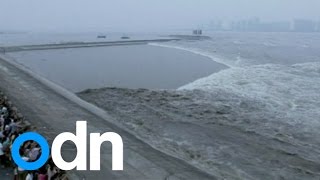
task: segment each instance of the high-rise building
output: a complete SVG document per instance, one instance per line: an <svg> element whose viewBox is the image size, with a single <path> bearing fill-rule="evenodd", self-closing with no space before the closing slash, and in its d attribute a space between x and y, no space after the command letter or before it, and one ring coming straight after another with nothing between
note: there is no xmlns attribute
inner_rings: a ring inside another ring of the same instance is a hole
<svg viewBox="0 0 320 180"><path fill-rule="evenodd" d="M320 21L318 21L316 27L316 31L319 32L320 32Z"/></svg>
<svg viewBox="0 0 320 180"><path fill-rule="evenodd" d="M223 22L221 21L211 21L209 25L209 28L210 30L219 31L223 29Z"/></svg>
<svg viewBox="0 0 320 180"><path fill-rule="evenodd" d="M291 23L287 21L271 22L263 22L258 18L251 18L251 19L234 22L232 22L231 27L232 30L236 31L263 32L287 32L291 30Z"/></svg>
<svg viewBox="0 0 320 180"><path fill-rule="evenodd" d="M247 24L246 31L259 31L259 27L261 23L260 24L260 19L256 17L254 18L252 18L247 21Z"/></svg>
<svg viewBox="0 0 320 180"><path fill-rule="evenodd" d="M284 22L278 21L280 22L275 22L261 23L259 26L259 31L274 32L286 32L290 31L291 25L291 23L290 22L282 21Z"/></svg>
<svg viewBox="0 0 320 180"><path fill-rule="evenodd" d="M311 20L299 19L295 19L294 21L293 30L297 32L314 32L316 29L316 23Z"/></svg>

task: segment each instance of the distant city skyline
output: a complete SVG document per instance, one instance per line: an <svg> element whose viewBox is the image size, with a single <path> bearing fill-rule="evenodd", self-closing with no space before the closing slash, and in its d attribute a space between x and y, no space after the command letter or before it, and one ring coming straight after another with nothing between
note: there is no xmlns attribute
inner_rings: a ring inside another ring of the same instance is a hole
<svg viewBox="0 0 320 180"><path fill-rule="evenodd" d="M30 0L26 1L16 0L2 0L0 8L0 29L5 30L36 31L59 31L63 32L70 31L97 31L101 30L116 31L152 31L173 30L181 28L192 28L199 25L207 23L212 19L222 19L228 21L246 19L256 16L265 21L286 21L292 19L305 19L320 20L320 0L310 0L306 1L298 0L242 0L238 1L234 0L163 0L159 1L141 0L132 1L124 0L97 0L93 1L87 0Z"/></svg>
<svg viewBox="0 0 320 180"><path fill-rule="evenodd" d="M211 20L208 24L204 25L201 25L202 28L207 30L220 31L255 31L260 32L258 31L273 32L291 32L289 31L298 32L316 32L320 31L320 20L318 21L310 19L302 19L296 18L291 20L275 21L264 21L262 20L258 17L250 17L252 18L237 20Z"/></svg>
<svg viewBox="0 0 320 180"><path fill-rule="evenodd" d="M275 21L270 21L262 20L258 17L252 17L247 19L233 20L211 20L207 23L200 24L188 27L173 29L170 31L181 31L179 30L188 31L195 30L224 31L250 32L320 32L320 20L316 20L308 19L297 18L289 20ZM2 30L0 26L0 34L5 33L15 33L28 32L28 30L14 30L16 29L9 30L3 29ZM108 31L116 33L118 31ZM86 32L95 32L95 30L91 31Z"/></svg>

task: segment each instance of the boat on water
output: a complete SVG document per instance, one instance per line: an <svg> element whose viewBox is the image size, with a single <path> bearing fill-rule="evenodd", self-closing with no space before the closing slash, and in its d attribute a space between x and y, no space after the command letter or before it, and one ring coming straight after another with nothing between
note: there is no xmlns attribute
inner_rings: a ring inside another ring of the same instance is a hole
<svg viewBox="0 0 320 180"><path fill-rule="evenodd" d="M122 36L121 39L130 39L130 37L128 36Z"/></svg>
<svg viewBox="0 0 320 180"><path fill-rule="evenodd" d="M106 37L106 35L98 35L97 38L100 39L105 39Z"/></svg>

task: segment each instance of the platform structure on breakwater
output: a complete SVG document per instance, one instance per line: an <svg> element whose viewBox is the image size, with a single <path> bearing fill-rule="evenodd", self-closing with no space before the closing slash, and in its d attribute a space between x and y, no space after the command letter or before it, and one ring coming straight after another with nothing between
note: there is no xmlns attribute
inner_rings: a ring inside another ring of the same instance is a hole
<svg viewBox="0 0 320 180"><path fill-rule="evenodd" d="M44 50L57 49L78 48L100 47L107 46L111 46L132 45L138 45L151 43L162 42L177 41L182 39L178 38L171 38L169 39L160 39L140 40L134 40L112 41L92 42L70 42L64 43L48 44L30 45L10 46L4 47L0 47L0 53L14 52L23 51Z"/></svg>
<svg viewBox="0 0 320 180"><path fill-rule="evenodd" d="M179 40L195 40L193 41L198 40L208 40L213 39L209 36L199 35L169 35L169 37L181 39Z"/></svg>

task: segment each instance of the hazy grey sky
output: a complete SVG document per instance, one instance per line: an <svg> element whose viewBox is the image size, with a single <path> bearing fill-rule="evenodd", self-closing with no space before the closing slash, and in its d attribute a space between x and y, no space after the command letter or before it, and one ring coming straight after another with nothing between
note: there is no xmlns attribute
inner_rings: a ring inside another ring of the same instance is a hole
<svg viewBox="0 0 320 180"><path fill-rule="evenodd" d="M159 30L197 27L199 25L208 23L212 20L217 19L223 19L228 20L246 18L255 16L259 17L263 20L287 20L295 18L308 18L318 20L320 17L320 0L0 0L0 29L45 31L46 30L57 30L61 31L66 30L74 31L101 30L108 29L125 31L150 30Z"/></svg>

